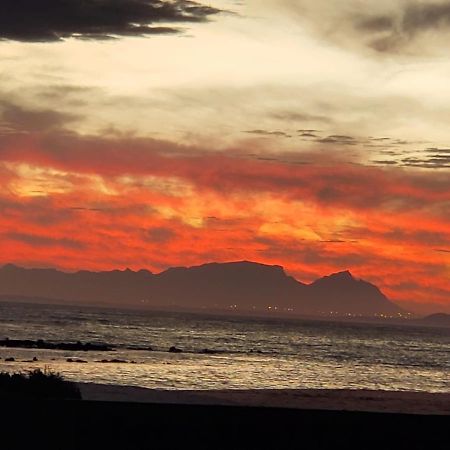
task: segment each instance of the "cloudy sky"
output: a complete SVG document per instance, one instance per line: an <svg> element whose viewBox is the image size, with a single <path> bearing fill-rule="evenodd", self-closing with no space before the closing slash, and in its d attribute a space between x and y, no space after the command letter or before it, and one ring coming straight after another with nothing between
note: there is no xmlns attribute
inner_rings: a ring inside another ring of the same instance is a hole
<svg viewBox="0 0 450 450"><path fill-rule="evenodd" d="M28 267L55 267L67 270L127 268L160 271L170 266L245 259L284 266L289 273L304 282L344 268L380 286L387 295L409 307L450 310L450 49L450 1L390 0L211 0L207 3L179 0L2 0L0 7L0 247L0 263L11 262Z"/></svg>

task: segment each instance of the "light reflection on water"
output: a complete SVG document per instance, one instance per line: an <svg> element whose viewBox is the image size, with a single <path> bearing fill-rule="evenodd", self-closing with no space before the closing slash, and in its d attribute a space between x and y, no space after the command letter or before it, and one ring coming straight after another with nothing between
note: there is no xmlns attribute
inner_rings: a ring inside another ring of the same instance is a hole
<svg viewBox="0 0 450 450"><path fill-rule="evenodd" d="M40 339L58 342L64 341L103 342L118 345L115 352L74 352L51 350L13 349L0 348L0 370L17 371L47 366L73 380L120 384L169 389L274 388L355 388L441 392L450 392L450 330L415 327L405 327L384 325L260 319L222 318L184 314L148 313L68 307L0 304L0 338L23 339ZM135 364L103 363L98 361L114 358L137 362ZM174 344L186 352L178 354L168 353L167 349ZM197 353L206 348L218 350L224 353L209 355ZM125 347L149 347L155 351L130 350ZM83 359L88 363L68 363L67 358ZM8 363L3 360L12 355L17 361ZM27 362L35 356L40 360L35 363Z"/></svg>

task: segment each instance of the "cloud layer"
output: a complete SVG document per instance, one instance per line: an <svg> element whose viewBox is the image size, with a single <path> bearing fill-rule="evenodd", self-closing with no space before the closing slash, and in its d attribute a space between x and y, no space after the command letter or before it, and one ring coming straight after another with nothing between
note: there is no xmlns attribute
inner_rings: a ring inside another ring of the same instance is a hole
<svg viewBox="0 0 450 450"><path fill-rule="evenodd" d="M174 24L205 21L210 16L219 12L217 9L188 0L169 1L165 0L14 0L3 0L0 4L0 39L28 42L53 42L72 37L87 39L106 39L122 36L142 36L154 34L176 33L180 30Z"/></svg>
<svg viewBox="0 0 450 450"><path fill-rule="evenodd" d="M450 181L448 174L408 169L368 167L337 159L325 159L319 154L309 154L307 163L297 164L294 156L265 151L264 158L259 158L257 149L237 148L212 153L210 149L148 138L84 136L51 129L42 132L8 133L0 137L1 222L2 260L33 266L57 266L68 269L86 268L107 269L122 267L161 269L174 265L245 259L283 265L300 279L312 279L321 274L349 268L359 275L379 284L393 299L445 303L448 299L448 281L450 238Z"/></svg>
<svg viewBox="0 0 450 450"><path fill-rule="evenodd" d="M450 32L450 2L446 0L384 0L372 1L348 0L337 5L326 0L285 0L280 3L287 11L294 11L302 24L318 33L322 38L332 42L349 47L369 50L381 54L420 54L447 51L447 42Z"/></svg>

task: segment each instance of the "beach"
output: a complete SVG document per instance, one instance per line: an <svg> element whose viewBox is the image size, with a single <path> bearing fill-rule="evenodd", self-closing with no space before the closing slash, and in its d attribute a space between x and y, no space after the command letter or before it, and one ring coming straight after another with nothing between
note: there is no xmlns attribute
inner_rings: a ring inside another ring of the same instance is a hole
<svg viewBox="0 0 450 450"><path fill-rule="evenodd" d="M78 383L84 400L168 404L205 405L281 408L312 410L348 411L409 414L450 415L450 393L402 392L396 391L316 389L289 389L229 390L167 390L149 389L140 387L111 385L88 383Z"/></svg>
<svg viewBox="0 0 450 450"><path fill-rule="evenodd" d="M84 400L18 399L3 400L1 417L3 446L8 449L28 449L33 446L49 449L174 449L185 448L208 449L225 448L234 449L287 448L328 449L332 448L361 449L448 449L448 431L450 423L449 394L431 394L399 392L353 392L261 391L214 392L208 391L163 391L113 386L86 384L80 386Z"/></svg>

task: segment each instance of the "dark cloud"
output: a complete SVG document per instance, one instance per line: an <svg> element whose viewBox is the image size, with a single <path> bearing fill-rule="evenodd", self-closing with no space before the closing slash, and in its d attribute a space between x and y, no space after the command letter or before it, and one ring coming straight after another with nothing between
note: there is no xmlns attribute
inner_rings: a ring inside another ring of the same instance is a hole
<svg viewBox="0 0 450 450"><path fill-rule="evenodd" d="M379 153L383 155L396 156L400 156L403 154L396 151L390 150L381 150Z"/></svg>
<svg viewBox="0 0 450 450"><path fill-rule="evenodd" d="M330 135L330 136L323 138L317 139L317 142L322 143L328 144L349 145L355 145L359 142L353 137L344 135Z"/></svg>
<svg viewBox="0 0 450 450"><path fill-rule="evenodd" d="M263 161L280 161L279 158L273 157L264 157L260 156L255 158L258 160Z"/></svg>
<svg viewBox="0 0 450 450"><path fill-rule="evenodd" d="M338 239L330 239L328 240L324 240L318 241L322 243L327 243L342 244L350 242L355 243L358 241L349 241Z"/></svg>
<svg viewBox="0 0 450 450"><path fill-rule="evenodd" d="M70 239L64 238L49 238L51 237L22 233L12 232L3 234L2 237L8 239L27 244L32 246L53 247L66 247L76 249L82 249L85 247L83 243Z"/></svg>
<svg viewBox="0 0 450 450"><path fill-rule="evenodd" d="M361 29L372 32L376 32L389 31L393 29L395 25L395 23L392 17L384 16L379 16L373 17L367 19L362 20L356 25Z"/></svg>
<svg viewBox="0 0 450 450"><path fill-rule="evenodd" d="M254 239L264 247L259 250L260 255L272 260L285 260L298 262L301 261L304 265L328 264L338 268L347 267L356 267L364 264L364 256L350 249L344 254L337 253L329 250L329 241L323 241L309 242L304 240L285 238L284 245L280 247L280 241L269 237L262 237L260 236ZM343 245L343 242L338 243Z"/></svg>
<svg viewBox="0 0 450 450"><path fill-rule="evenodd" d="M289 12L297 13L298 20L305 26L322 38L334 44L365 51L391 55L395 54L414 55L433 53L448 49L447 43L450 31L450 0L382 0L361 2L361 0L347 0L338 7L330 6L329 0L284 0L289 6Z"/></svg>
<svg viewBox="0 0 450 450"><path fill-rule="evenodd" d="M409 230L401 228L395 228L394 228L382 234L383 238L395 242L400 242L421 243L428 246L445 247L450 244L450 233L446 232L431 231L425 230Z"/></svg>
<svg viewBox="0 0 450 450"><path fill-rule="evenodd" d="M428 148L424 151L431 153L444 154L450 154L450 149L448 148L439 148L433 147L435 148Z"/></svg>
<svg viewBox="0 0 450 450"><path fill-rule="evenodd" d="M401 160L403 166L410 167L415 167L437 169L446 168L450 168L450 154L443 155L439 154L432 154L425 157L408 157Z"/></svg>
<svg viewBox="0 0 450 450"><path fill-rule="evenodd" d="M5 101L0 101L0 124L5 125L9 130L32 132L37 131L48 131L54 129L60 129L68 123L78 119L77 115L65 113L52 110L35 110L24 108L13 103Z"/></svg>
<svg viewBox="0 0 450 450"><path fill-rule="evenodd" d="M175 232L168 228L162 227L155 227L148 229L146 232L146 239L151 241L152 242L162 243L166 243L171 240L176 236Z"/></svg>
<svg viewBox="0 0 450 450"><path fill-rule="evenodd" d="M320 130L314 129L299 129L295 131L301 135L311 135L315 136L318 133L320 133Z"/></svg>
<svg viewBox="0 0 450 450"><path fill-rule="evenodd" d="M450 29L450 1L432 2L427 2L412 1L404 2L400 11L391 16L383 15L377 15L359 20L356 24L356 27L363 32L374 34L374 38L370 43L371 47L380 52L388 52L397 51L420 34L430 31L434 33L444 30Z"/></svg>
<svg viewBox="0 0 450 450"><path fill-rule="evenodd" d="M142 36L154 34L175 33L180 30L172 24L204 21L220 10L189 0L65 0L2 0L0 4L0 39L28 42L53 42L72 37L88 39L106 39L122 36Z"/></svg>
<svg viewBox="0 0 450 450"><path fill-rule="evenodd" d="M372 163L379 165L397 165L398 163L397 161L391 160L373 160Z"/></svg>
<svg viewBox="0 0 450 450"><path fill-rule="evenodd" d="M299 122L311 122L328 123L332 122L331 118L321 115L317 115L306 113L294 111L280 111L272 114L271 116L275 119L284 121Z"/></svg>
<svg viewBox="0 0 450 450"><path fill-rule="evenodd" d="M273 131L258 129L254 129L256 130L248 130L244 131L245 133L258 135L263 136L267 136L284 137L291 138L289 137L293 137L287 133L280 131Z"/></svg>
<svg viewBox="0 0 450 450"><path fill-rule="evenodd" d="M100 208L96 208L80 207L69 207L68 209L72 211L79 211L96 212L101 212L104 211Z"/></svg>
<svg viewBox="0 0 450 450"><path fill-rule="evenodd" d="M370 137L369 140L374 141L381 142L385 141L389 141L392 140L388 137Z"/></svg>

